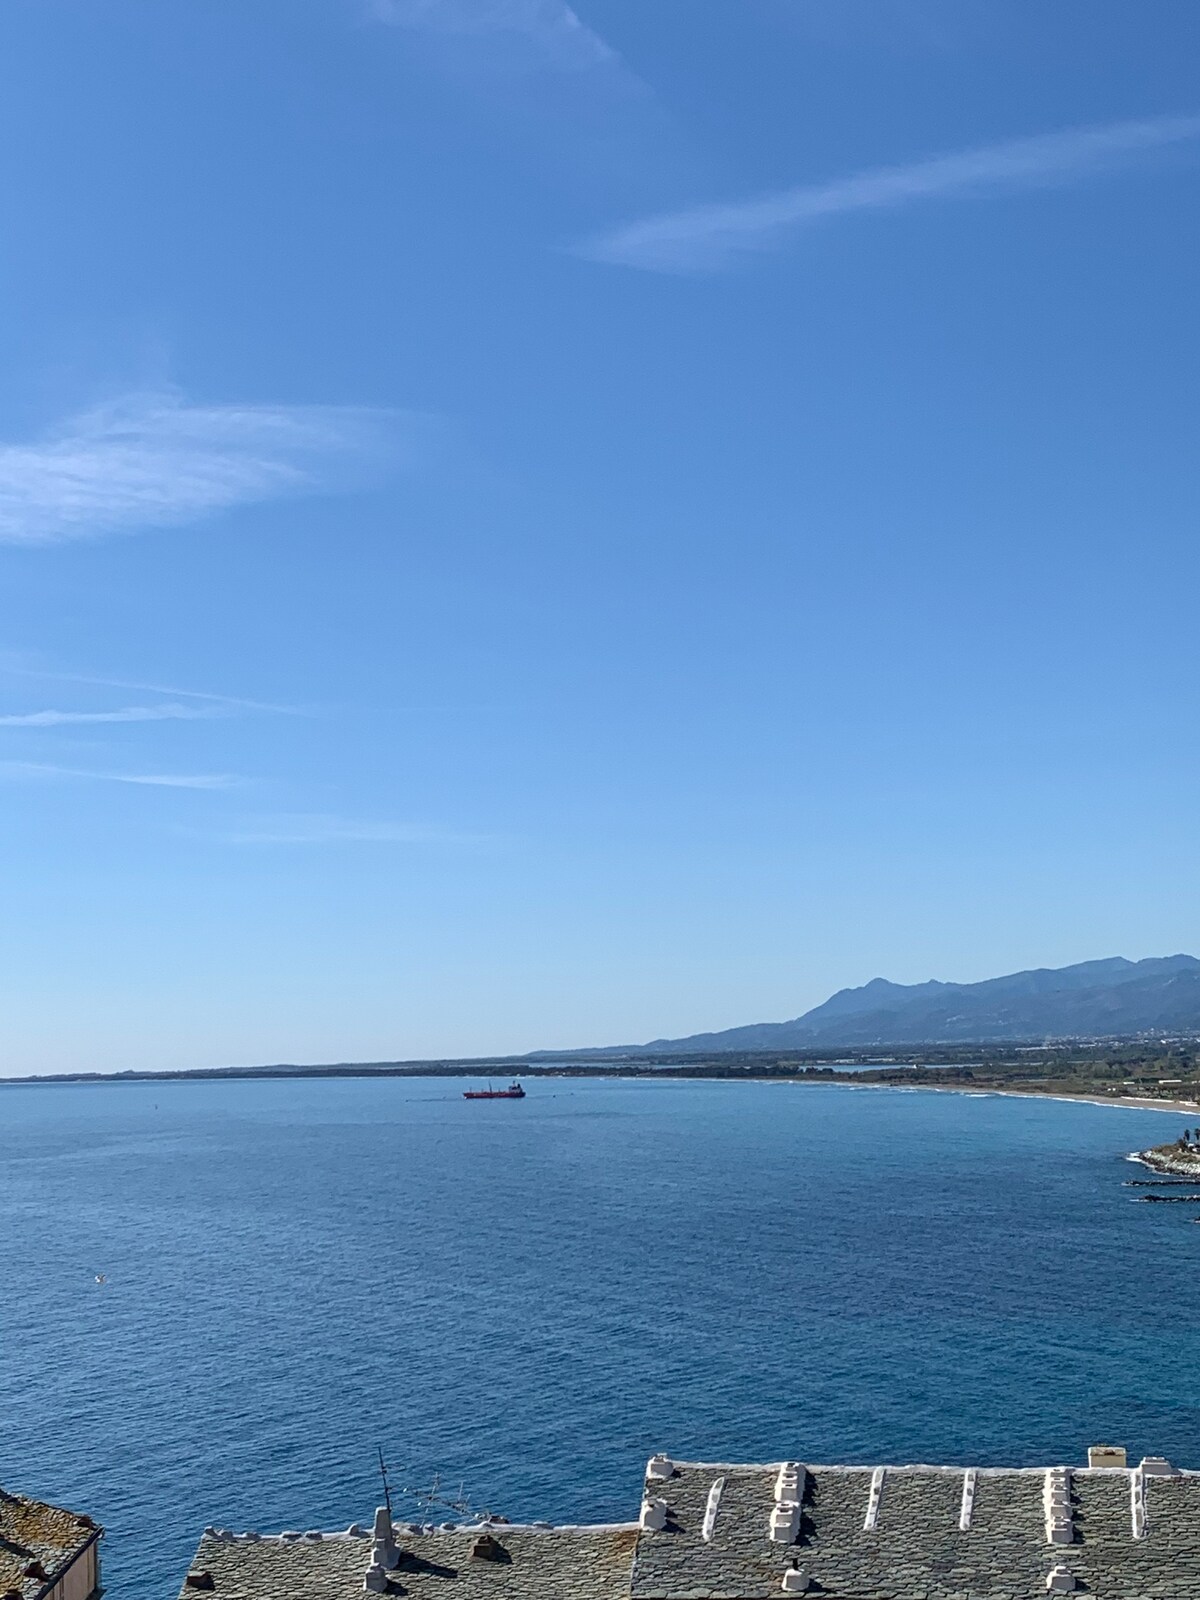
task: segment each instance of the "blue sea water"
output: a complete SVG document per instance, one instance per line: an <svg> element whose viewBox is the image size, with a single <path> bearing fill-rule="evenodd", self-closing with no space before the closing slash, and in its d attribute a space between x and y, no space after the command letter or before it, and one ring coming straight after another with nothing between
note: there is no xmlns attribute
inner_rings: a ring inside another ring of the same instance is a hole
<svg viewBox="0 0 1200 1600"><path fill-rule="evenodd" d="M391 1079L0 1087L0 1483L89 1511L106 1524L105 1573L111 1595L173 1600L202 1526L336 1528L369 1516L379 1497L375 1452L382 1445L398 1484L463 1481L473 1504L515 1517L622 1519L635 1515L645 1457L657 1449L705 1459L913 1460L1000 1463L1077 1460L1088 1442L1113 1441L1200 1467L1200 1236L1190 1207L1133 1205L1124 1153L1175 1136L1185 1116L1037 1100L817 1085L533 1080L524 1103L463 1101L463 1080Z"/></svg>

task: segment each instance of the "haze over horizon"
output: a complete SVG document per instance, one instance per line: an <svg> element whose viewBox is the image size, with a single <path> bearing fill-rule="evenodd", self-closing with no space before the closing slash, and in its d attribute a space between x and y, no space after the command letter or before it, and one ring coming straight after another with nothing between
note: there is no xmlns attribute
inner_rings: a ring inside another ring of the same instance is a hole
<svg viewBox="0 0 1200 1600"><path fill-rule="evenodd" d="M970 981L1094 958L1196 949L1194 654L1200 102L1194 4L1163 0L1150 17L1114 0L1015 8L1001 0L655 0L251 0L232 8L163 0L10 0L0 16L0 162L10 217L0 283L9 306L0 386L0 835L6 898L1 1074L517 1053L562 1043L672 1037L798 1014L868 979Z"/></svg>

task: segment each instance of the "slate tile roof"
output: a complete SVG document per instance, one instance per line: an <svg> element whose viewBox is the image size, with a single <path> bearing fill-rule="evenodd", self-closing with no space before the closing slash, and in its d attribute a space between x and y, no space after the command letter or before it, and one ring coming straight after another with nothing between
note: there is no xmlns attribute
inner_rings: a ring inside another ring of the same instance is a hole
<svg viewBox="0 0 1200 1600"><path fill-rule="evenodd" d="M0 1489L0 1596L17 1593L25 1600L34 1600L48 1588L55 1575L77 1558L101 1533L91 1519L54 1506Z"/></svg>
<svg viewBox="0 0 1200 1600"><path fill-rule="evenodd" d="M766 1600L784 1593L784 1574L796 1566L788 1586L812 1600L1046 1600L1051 1571L1062 1567L1061 1590L1102 1600L1200 1600L1200 1474L1080 1467L1068 1471L1064 1512L1050 1511L1059 1477L1046 1469L971 1469L929 1466L803 1466L798 1533L792 1542L772 1542L769 1533L781 1466L668 1463L669 1477L645 1483L644 1495L666 1505L662 1527L489 1527L502 1549L501 1560L490 1561L471 1555L481 1527L396 1528L401 1564L388 1574L388 1593L420 1600ZM191 1572L217 1600L362 1600L373 1540L364 1534L263 1537L208 1533L200 1544ZM1145 1495L1145 1531L1135 1537L1134 1499L1141 1488ZM1051 1540L1053 1515L1066 1516L1066 1530ZM182 1600L199 1600L195 1585L185 1585Z"/></svg>
<svg viewBox="0 0 1200 1600"><path fill-rule="evenodd" d="M627 1600L637 1527L534 1528L493 1525L489 1530L503 1552L499 1560L474 1559L470 1552L481 1531L478 1527L414 1534L398 1528L401 1561L390 1575L389 1592L419 1600L559 1600ZM252 1539L205 1534L192 1563L191 1575L210 1574L215 1600L363 1600L363 1580L371 1558L371 1537L336 1535ZM203 1592L185 1582L182 1600L199 1600Z"/></svg>
<svg viewBox="0 0 1200 1600"><path fill-rule="evenodd" d="M961 1528L965 1469L916 1466L885 1468L875 1527L866 1528L874 1468L808 1467L805 1475L799 1535L795 1544L772 1544L768 1529L778 1468L676 1465L672 1479L648 1484L646 1493L666 1501L669 1517L661 1532L640 1532L631 1580L631 1600L765 1600L781 1593L783 1572L795 1562L807 1571L809 1596L841 1600L1027 1600L1046 1595L1050 1570L1061 1564L1073 1575L1075 1591L1118 1600L1200 1600L1200 1474L1145 1477L1147 1520L1145 1537L1134 1538L1131 1510L1131 1470L1078 1468L1069 1473L1072 1542L1050 1543L1044 1494L1047 1469L978 1469L968 1528ZM724 1478L710 1539L703 1539L704 1514L712 1484Z"/></svg>

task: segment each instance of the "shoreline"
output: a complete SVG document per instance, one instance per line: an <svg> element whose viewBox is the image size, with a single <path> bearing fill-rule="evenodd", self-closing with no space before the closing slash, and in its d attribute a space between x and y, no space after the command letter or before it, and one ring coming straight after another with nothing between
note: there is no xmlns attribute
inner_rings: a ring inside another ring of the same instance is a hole
<svg viewBox="0 0 1200 1600"><path fill-rule="evenodd" d="M1110 1108L1166 1112L1184 1116L1200 1115L1200 1101L1185 1101L1145 1096L1117 1096L1044 1090L1035 1086L1019 1088L967 1083L946 1084L863 1081L856 1073L835 1077L745 1073L622 1071L600 1071L529 1068L505 1066L515 1077L547 1081L589 1080L631 1082L771 1083L796 1087L824 1086L888 1092L954 1094L977 1098L998 1097L1045 1100ZM337 1079L437 1079L456 1080L482 1078L487 1073L456 1065L443 1067L400 1070L309 1069L290 1071L243 1069L207 1069L173 1072L0 1077L0 1089L46 1087L128 1087L182 1083L216 1084Z"/></svg>
<svg viewBox="0 0 1200 1600"><path fill-rule="evenodd" d="M904 1092L924 1092L962 1094L973 1097L1001 1096L1005 1097L1050 1100L1071 1104L1084 1104L1110 1108L1160 1111L1189 1116L1200 1111L1200 1103L1141 1097L1112 1097L1089 1094L1067 1094L1036 1089L994 1088L977 1088L954 1085L914 1085L910 1088L901 1084L864 1083L850 1087L891 1090L898 1089Z"/></svg>
<svg viewBox="0 0 1200 1600"><path fill-rule="evenodd" d="M1019 1088L984 1087L971 1085L858 1081L850 1074L831 1081L802 1076L726 1075L674 1073L658 1082L755 1082L806 1086L823 1082L826 1087L889 1092L951 1094L972 1098L1005 1097L1190 1116L1200 1113L1200 1102L1171 1100L1146 1096L1135 1097L1052 1092L1035 1087ZM172 1082L232 1082L294 1081L298 1078L392 1077L461 1079L478 1075L458 1067L449 1070L356 1073L352 1071L279 1073L219 1072L173 1077L113 1077L0 1079L0 1088L9 1087L124 1085ZM1156 1173L1193 1179L1200 1185L1200 1161L1181 1162L1159 1153L1157 1148L1127 1152L1125 1159ZM528 1077L562 1081L591 1078L629 1082L656 1081L654 1075L643 1072L608 1072L594 1075L585 1071L542 1070L524 1074Z"/></svg>
<svg viewBox="0 0 1200 1600"><path fill-rule="evenodd" d="M1192 1158L1185 1159L1165 1152L1171 1147L1153 1147L1148 1150L1131 1152L1126 1159L1158 1174L1187 1179L1200 1186L1200 1159Z"/></svg>

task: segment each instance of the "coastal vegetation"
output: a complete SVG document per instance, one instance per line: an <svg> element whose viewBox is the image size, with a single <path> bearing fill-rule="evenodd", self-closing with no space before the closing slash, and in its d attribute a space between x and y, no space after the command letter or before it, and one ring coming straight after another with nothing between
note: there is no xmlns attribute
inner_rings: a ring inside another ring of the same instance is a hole
<svg viewBox="0 0 1200 1600"><path fill-rule="evenodd" d="M1138 1158L1142 1163L1155 1171L1194 1182L1200 1182L1200 1128L1194 1130L1188 1129L1175 1141L1140 1152Z"/></svg>
<svg viewBox="0 0 1200 1600"><path fill-rule="evenodd" d="M535 1060L525 1057L300 1065L288 1064L166 1072L80 1073L48 1078L2 1080L9 1082L68 1082L400 1076L484 1077L517 1074L527 1079L573 1076L825 1082L1035 1093L1130 1101L1147 1100L1180 1102L1181 1108L1200 1102L1200 1037L1174 1039L1089 1041L1070 1043L985 1046L966 1053L961 1046L933 1045L914 1050L760 1051L611 1056L598 1060L587 1054Z"/></svg>

